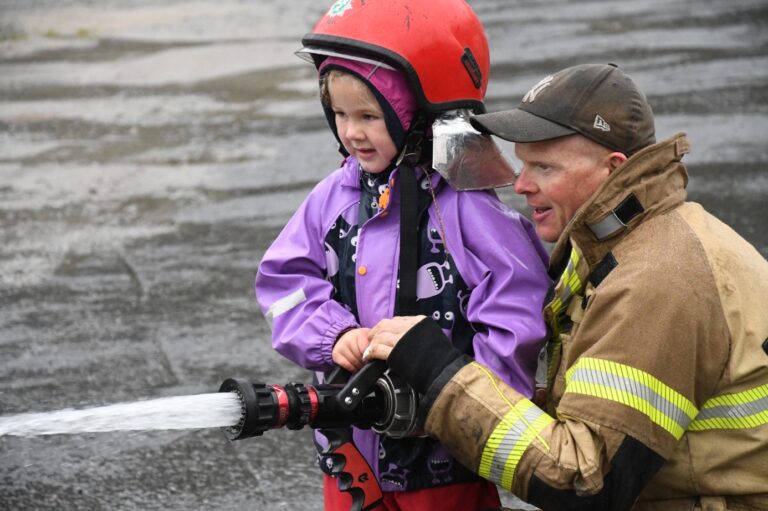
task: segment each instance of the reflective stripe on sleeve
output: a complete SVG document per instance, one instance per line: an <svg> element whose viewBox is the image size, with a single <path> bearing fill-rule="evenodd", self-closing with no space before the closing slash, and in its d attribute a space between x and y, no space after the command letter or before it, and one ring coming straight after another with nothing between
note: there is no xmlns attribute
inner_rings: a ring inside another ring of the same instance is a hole
<svg viewBox="0 0 768 511"><path fill-rule="evenodd" d="M755 388L737 393L720 395L709 399L703 406L701 411L688 428L692 431L698 431L716 429L745 429L768 424L768 383Z"/></svg>
<svg viewBox="0 0 768 511"><path fill-rule="evenodd" d="M306 301L306 297L303 289L299 289L289 295L278 300L271 304L266 313L266 318L271 328L273 319L290 310L302 302Z"/></svg>
<svg viewBox="0 0 768 511"><path fill-rule="evenodd" d="M580 359L566 372L566 386L564 394L581 394L604 399L625 405L645 415L653 422L669 433L678 441L698 412L692 402L648 373L626 365L605 360L585 357Z"/></svg>
<svg viewBox="0 0 768 511"><path fill-rule="evenodd" d="M485 444L478 469L479 475L511 491L517 466L523 454L534 439L538 437L544 447L549 448L540 436L541 431L555 420L524 397L513 405L505 398L496 384L495 379L480 364L472 364L486 374L496 391L510 406L510 411L503 417L489 437Z"/></svg>

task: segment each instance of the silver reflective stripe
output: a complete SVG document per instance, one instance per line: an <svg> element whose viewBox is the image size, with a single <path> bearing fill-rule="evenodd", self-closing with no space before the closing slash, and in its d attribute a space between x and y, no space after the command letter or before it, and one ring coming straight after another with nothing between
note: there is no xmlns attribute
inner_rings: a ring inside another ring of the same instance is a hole
<svg viewBox="0 0 768 511"><path fill-rule="evenodd" d="M271 328L272 325L272 321L277 317L290 310L301 303L307 300L303 289L299 289L289 295L274 302L268 309L266 314L266 318Z"/></svg>
<svg viewBox="0 0 768 511"><path fill-rule="evenodd" d="M761 412L768 410L768 395L758 400L744 403L729 405L723 405L702 409L696 418L696 421L717 418L741 418L755 415Z"/></svg>
<svg viewBox="0 0 768 511"><path fill-rule="evenodd" d="M718 429L745 429L764 426L768 425L768 383L739 392L715 396L707 401L689 429L693 431L698 431Z"/></svg>
<svg viewBox="0 0 768 511"><path fill-rule="evenodd" d="M668 399L649 386L639 381L605 371L598 370L581 367L574 370L566 387L566 392L570 391L567 387L572 383L581 382L590 383L625 392L642 400L652 408L648 409L640 403L627 402L623 403L653 418L654 415L660 414L678 425L681 432L687 429L692 420L691 414ZM610 397L610 393L603 397Z"/></svg>
<svg viewBox="0 0 768 511"><path fill-rule="evenodd" d="M626 226L618 217L615 212L611 212L606 218L594 224L588 224L588 226L599 240L602 240L610 236Z"/></svg>
<svg viewBox="0 0 768 511"><path fill-rule="evenodd" d="M519 449L518 444L532 423L545 412L536 407L531 407L523 413L523 417L514 422L497 446L491 462L490 471L488 479L498 484L502 484L505 469L507 469L507 463L511 452L517 448Z"/></svg>

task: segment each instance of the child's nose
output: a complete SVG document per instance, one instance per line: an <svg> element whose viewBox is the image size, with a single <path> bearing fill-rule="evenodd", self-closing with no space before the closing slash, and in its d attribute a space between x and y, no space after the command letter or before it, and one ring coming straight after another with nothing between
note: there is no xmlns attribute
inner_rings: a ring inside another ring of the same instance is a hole
<svg viewBox="0 0 768 511"><path fill-rule="evenodd" d="M346 134L347 138L352 139L360 139L365 137L364 132L361 127L360 123L354 122L348 122L346 130Z"/></svg>

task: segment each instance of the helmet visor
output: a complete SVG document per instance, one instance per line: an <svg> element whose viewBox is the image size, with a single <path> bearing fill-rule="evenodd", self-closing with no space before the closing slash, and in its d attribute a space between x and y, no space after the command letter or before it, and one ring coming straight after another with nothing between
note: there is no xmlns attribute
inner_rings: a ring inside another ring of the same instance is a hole
<svg viewBox="0 0 768 511"><path fill-rule="evenodd" d="M395 70L395 68L382 61L358 55L351 54L320 47L310 46L306 46L295 52L295 55L303 60L312 64L316 64L313 56L332 57L337 57L369 64L379 67L391 70Z"/></svg>
<svg viewBox="0 0 768 511"><path fill-rule="evenodd" d="M455 190L482 190L508 186L514 184L516 173L511 163L503 153L502 149L495 143L489 135L480 133L469 122L470 113L466 110L454 110L439 116L432 125L433 137L433 157L432 166Z"/></svg>

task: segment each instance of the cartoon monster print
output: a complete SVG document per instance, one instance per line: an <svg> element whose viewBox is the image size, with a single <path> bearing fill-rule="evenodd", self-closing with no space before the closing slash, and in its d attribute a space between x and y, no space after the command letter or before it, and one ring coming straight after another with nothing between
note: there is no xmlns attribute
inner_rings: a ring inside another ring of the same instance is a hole
<svg viewBox="0 0 768 511"><path fill-rule="evenodd" d="M427 234L429 243L432 245L429 253L435 254L439 254L444 249L438 248L438 245L444 245L442 238L439 234L438 230L433 228L429 228Z"/></svg>
<svg viewBox="0 0 768 511"><path fill-rule="evenodd" d="M427 467L432 477L432 483L436 485L445 484L451 482L453 478L451 474L454 463L454 460L444 446L437 444L430 453L427 459Z"/></svg>
<svg viewBox="0 0 768 511"><path fill-rule="evenodd" d="M446 261L442 264L430 262L420 267L417 271L417 299L422 300L440 294L445 288L449 284L454 282L454 277L451 271L451 265L449 261Z"/></svg>
<svg viewBox="0 0 768 511"><path fill-rule="evenodd" d="M325 248L326 268L326 279L330 280L335 277L338 272L339 268L339 259L338 255L334 249L328 242L324 243Z"/></svg>
<svg viewBox="0 0 768 511"><path fill-rule="evenodd" d="M379 478L382 491L404 491L408 489L408 481L411 470L406 468L402 468L389 462L387 471L381 473Z"/></svg>

